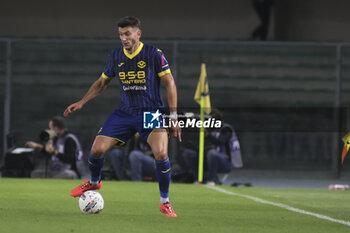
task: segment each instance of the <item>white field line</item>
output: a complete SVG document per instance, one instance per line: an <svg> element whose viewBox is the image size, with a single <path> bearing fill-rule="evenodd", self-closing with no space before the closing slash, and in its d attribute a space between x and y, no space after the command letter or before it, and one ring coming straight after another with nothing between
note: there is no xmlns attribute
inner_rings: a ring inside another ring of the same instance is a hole
<svg viewBox="0 0 350 233"><path fill-rule="evenodd" d="M280 203L273 202L264 200L260 198L248 195L231 192L227 190L214 186L207 185L203 185L206 187L229 195L237 196L249 199L254 201L257 202L274 206L289 210L295 212L312 216L322 219L324 219L335 223L344 224L342 225L350 226L350 222L348 221L341 220L332 218L332 217L327 216L311 212L296 208Z"/></svg>

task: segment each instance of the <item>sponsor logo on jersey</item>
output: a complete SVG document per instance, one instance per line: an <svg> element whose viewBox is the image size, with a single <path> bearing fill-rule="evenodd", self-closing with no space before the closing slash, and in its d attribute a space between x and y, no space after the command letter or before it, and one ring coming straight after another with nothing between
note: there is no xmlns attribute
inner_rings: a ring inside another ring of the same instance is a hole
<svg viewBox="0 0 350 233"><path fill-rule="evenodd" d="M138 67L142 69L142 68L146 67L146 62L145 62L141 60L141 62L140 60L137 64Z"/></svg>

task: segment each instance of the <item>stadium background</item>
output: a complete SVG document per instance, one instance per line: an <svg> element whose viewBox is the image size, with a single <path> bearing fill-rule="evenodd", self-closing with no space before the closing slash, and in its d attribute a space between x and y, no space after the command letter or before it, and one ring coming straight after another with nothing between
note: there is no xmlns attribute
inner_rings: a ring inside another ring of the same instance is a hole
<svg viewBox="0 0 350 233"><path fill-rule="evenodd" d="M0 10L0 89L0 101L1 140L1 151L4 151L4 134L9 130L15 133L19 145L30 139L36 139L41 129L47 128L48 119L54 115L61 114L67 105L79 99L102 71L110 49L119 45L115 24L117 19L125 15L137 15L143 22L143 40L155 44L165 52L176 78L179 94L179 104L182 108L199 110L193 99L202 61L207 64L207 68L212 106L223 110L226 120L236 128L239 137L246 170L286 170L304 174L315 171L324 176L339 176L340 137L350 128L347 123L350 61L350 34L349 29L350 17L347 13L349 2L344 0L332 1L276 0L272 10L268 41L250 41L250 34L260 22L249 0L204 2L188 1L165 2L152 0L129 3L116 1L70 1L53 2L43 1L30 2L18 1L4 2ZM98 129L114 106L118 104L118 86L115 81L104 94L90 103L79 113L73 115L68 121L69 129L75 132L81 140L86 154ZM172 139L171 156L176 156L177 146ZM341 175L346 176L350 166L345 162Z"/></svg>

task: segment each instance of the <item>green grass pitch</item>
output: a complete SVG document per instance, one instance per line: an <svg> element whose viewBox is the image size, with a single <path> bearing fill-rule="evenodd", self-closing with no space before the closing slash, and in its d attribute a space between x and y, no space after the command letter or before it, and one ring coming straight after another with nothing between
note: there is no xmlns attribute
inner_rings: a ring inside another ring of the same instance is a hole
<svg viewBox="0 0 350 233"><path fill-rule="evenodd" d="M78 198L69 197L70 190L82 182L78 180L22 179L1 178L0 183L0 233L32 233L79 232L85 233L92 232L123 232L127 233L138 232L142 233L169 232L179 233L196 232L202 233L243 232L274 232L278 233L291 232L306 233L315 232L319 233L326 232L350 232L350 227L345 225L290 211L282 208L256 202L246 198L229 195L198 185L172 183L171 188L171 200L174 208L179 216L175 218L167 218L158 210L159 197L158 184L147 182L142 183L130 182L105 181L100 192L103 196L105 201L105 209L98 215L88 215L81 213L78 207ZM350 221L350 191L331 191L326 189L264 188L255 187L237 188L220 186L229 191L254 196L266 200L285 204L301 209L346 221Z"/></svg>

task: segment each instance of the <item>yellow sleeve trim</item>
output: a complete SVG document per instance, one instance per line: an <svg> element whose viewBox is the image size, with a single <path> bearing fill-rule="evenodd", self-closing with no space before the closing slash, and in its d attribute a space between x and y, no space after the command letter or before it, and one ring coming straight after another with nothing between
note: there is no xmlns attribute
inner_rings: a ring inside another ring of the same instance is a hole
<svg viewBox="0 0 350 233"><path fill-rule="evenodd" d="M164 71L159 73L158 74L159 77L162 77L167 74L171 73L170 69L168 69Z"/></svg>
<svg viewBox="0 0 350 233"><path fill-rule="evenodd" d="M105 79L109 79L112 78L108 76L103 73L102 74L101 76Z"/></svg>

